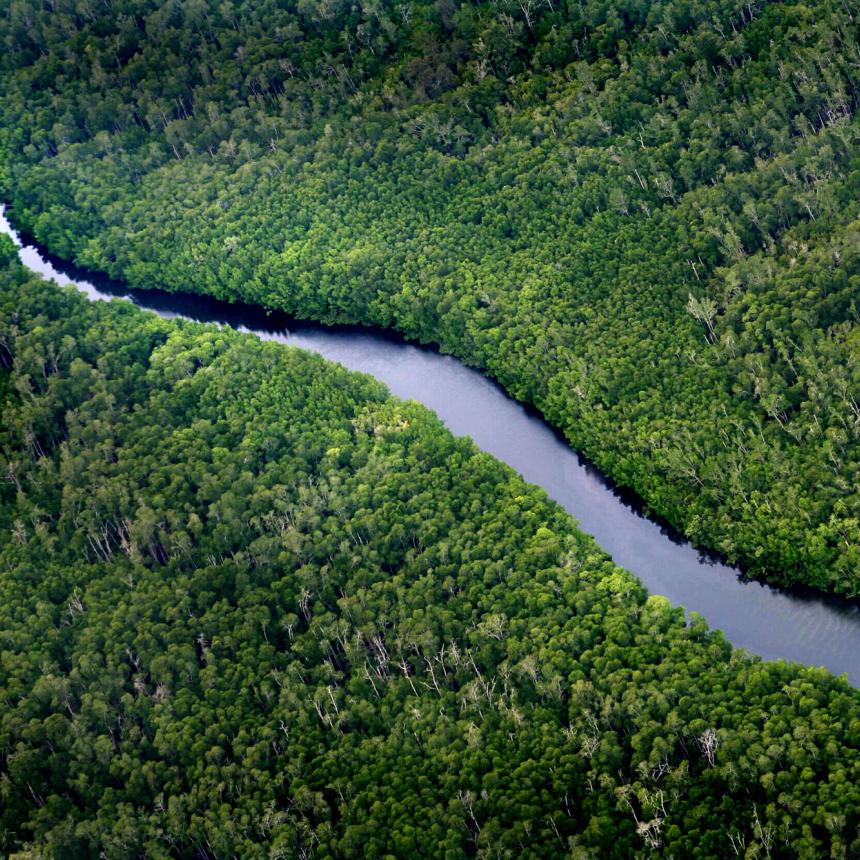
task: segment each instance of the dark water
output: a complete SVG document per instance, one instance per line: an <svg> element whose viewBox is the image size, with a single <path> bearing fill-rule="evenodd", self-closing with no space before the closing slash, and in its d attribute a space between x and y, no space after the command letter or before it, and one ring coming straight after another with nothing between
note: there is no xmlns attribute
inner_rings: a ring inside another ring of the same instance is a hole
<svg viewBox="0 0 860 860"><path fill-rule="evenodd" d="M180 317L224 324L272 340L314 351L351 369L371 374L386 384L398 397L419 401L434 411L455 434L471 436L479 447L513 467L531 483L539 485L577 520L618 563L639 577L651 593L664 595L674 603L703 615L712 627L721 629L732 643L768 659L781 658L848 674L851 683L860 686L860 606L857 602L780 590L755 582L743 582L737 569L703 555L669 530L642 515L635 502L623 498L595 468L572 451L561 437L539 417L509 397L497 384L451 357L404 342L385 332L349 327L324 327L246 306L236 306L203 297L151 291L132 291L124 286L68 265L30 244L23 244L0 209L0 229L22 246L19 256L29 268L62 284L72 284L93 300L122 296L165 317Z"/></svg>

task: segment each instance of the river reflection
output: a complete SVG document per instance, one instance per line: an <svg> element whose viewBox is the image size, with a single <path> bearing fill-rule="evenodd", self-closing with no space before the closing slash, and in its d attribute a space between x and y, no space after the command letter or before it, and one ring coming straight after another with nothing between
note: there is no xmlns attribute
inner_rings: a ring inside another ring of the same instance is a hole
<svg viewBox="0 0 860 860"><path fill-rule="evenodd" d="M331 327L293 320L285 315L188 294L172 294L159 291L135 291L65 263L17 237L0 206L0 229L18 242L22 261L31 269L62 284L72 284L94 300L121 296L161 315L224 324L266 339L314 351L351 369L368 373L385 383L396 396L419 401L434 411L454 434L470 436L479 447L510 465L531 483L539 485L577 520L619 564L639 577L651 593L664 595L676 604L700 613L735 645L768 659L783 658L847 674L852 683L860 686L860 606L857 602L794 591L789 592L742 579L737 569L701 553L664 526L644 516L636 501L616 491L600 472L569 448L564 439L537 415L509 397L496 383L450 356L405 342L390 333L367 328Z"/></svg>

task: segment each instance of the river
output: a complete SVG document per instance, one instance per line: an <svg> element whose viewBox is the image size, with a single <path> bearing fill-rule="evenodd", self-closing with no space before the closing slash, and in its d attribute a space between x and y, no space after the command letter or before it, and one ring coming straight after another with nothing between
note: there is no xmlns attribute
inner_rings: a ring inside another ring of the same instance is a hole
<svg viewBox="0 0 860 860"><path fill-rule="evenodd" d="M595 467L571 450L563 438L539 416L511 398L496 383L452 357L404 341L387 332L357 327L329 327L300 321L250 306L233 305L197 295L135 290L66 263L21 238L10 225L0 205L0 230L16 241L23 264L60 284L74 286L94 301L122 297L160 315L228 325L262 338L313 351L350 369L370 374L385 383L396 396L420 402L435 412L454 434L470 436L480 448L506 463L564 507L619 565L633 572L650 591L703 616L712 627L720 629L733 644L768 659L786 659L847 674L852 684L860 687L860 603L819 594L783 590L742 578L739 570L696 550L672 531L644 516L638 503L618 492Z"/></svg>

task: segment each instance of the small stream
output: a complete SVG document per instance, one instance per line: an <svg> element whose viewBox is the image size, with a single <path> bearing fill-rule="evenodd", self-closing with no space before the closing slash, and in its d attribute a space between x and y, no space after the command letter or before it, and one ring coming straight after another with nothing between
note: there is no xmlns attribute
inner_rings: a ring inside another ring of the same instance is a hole
<svg viewBox="0 0 860 860"><path fill-rule="evenodd" d="M21 239L8 222L0 206L0 230L19 244L21 261L32 270L59 283L76 287L94 301L122 297L162 316L225 324L266 339L306 349L381 380L399 397L418 401L434 411L454 434L470 436L480 448L502 460L562 505L617 563L637 575L651 593L664 595L672 602L702 615L735 645L768 659L783 659L826 668L860 686L860 602L799 591L787 591L743 579L739 570L696 550L676 533L643 515L639 502L618 492L596 468L570 449L564 439L539 416L508 396L498 384L450 356L405 342L389 332L359 327L330 327L293 320L285 315L249 306L234 305L197 295L133 290L101 276L79 270Z"/></svg>

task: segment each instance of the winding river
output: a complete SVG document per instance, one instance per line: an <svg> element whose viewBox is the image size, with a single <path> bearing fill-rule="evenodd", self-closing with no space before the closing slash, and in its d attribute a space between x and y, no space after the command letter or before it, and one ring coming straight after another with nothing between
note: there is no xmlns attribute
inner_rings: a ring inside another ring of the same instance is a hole
<svg viewBox="0 0 860 860"><path fill-rule="evenodd" d="M266 339L310 350L351 369L374 375L399 397L419 401L434 411L454 434L470 436L479 447L510 465L530 482L540 486L578 521L616 561L639 577L651 593L664 595L674 603L703 615L712 627L721 629L733 644L770 660L780 658L845 673L855 686L860 686L860 603L794 591L788 592L742 578L739 570L701 553L666 528L644 516L635 501L625 498L591 465L570 449L564 439L537 415L509 397L500 386L452 357L405 342L386 332L352 327L325 327L247 306L237 306L196 295L134 290L65 263L17 236L0 206L0 229L19 245L21 261L32 270L65 285L72 285L96 301L120 296L162 316L225 324Z"/></svg>

